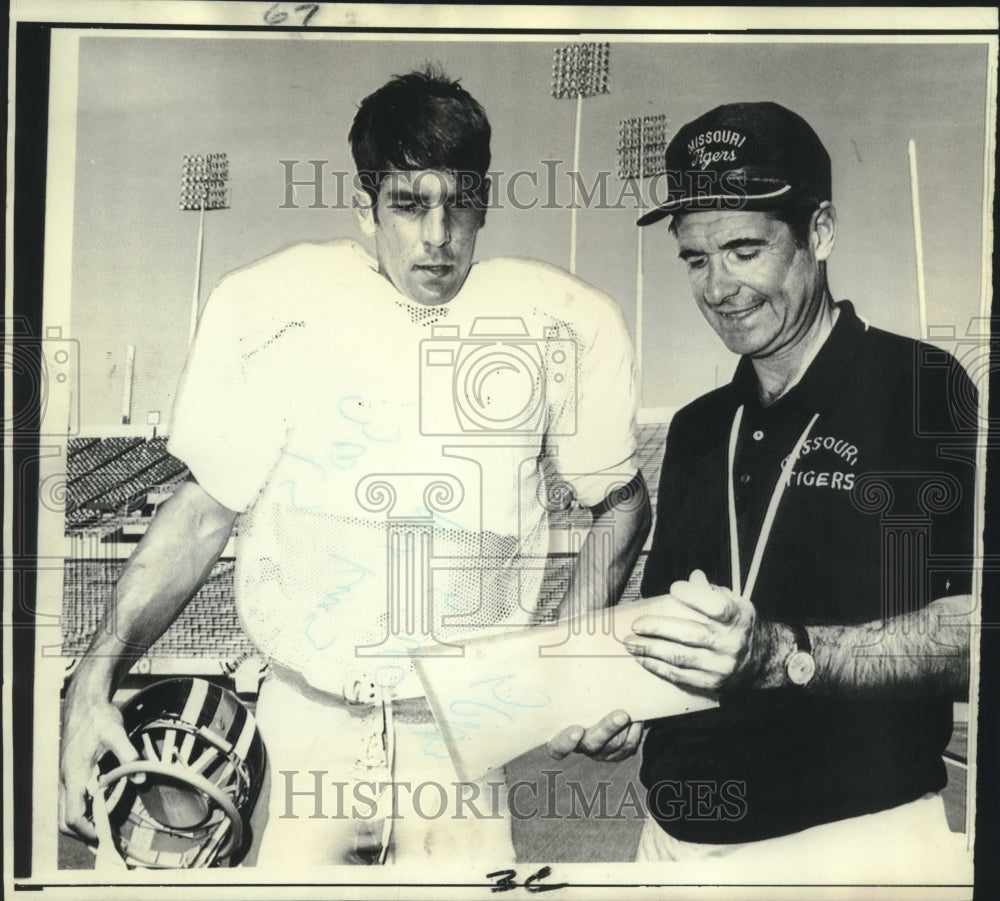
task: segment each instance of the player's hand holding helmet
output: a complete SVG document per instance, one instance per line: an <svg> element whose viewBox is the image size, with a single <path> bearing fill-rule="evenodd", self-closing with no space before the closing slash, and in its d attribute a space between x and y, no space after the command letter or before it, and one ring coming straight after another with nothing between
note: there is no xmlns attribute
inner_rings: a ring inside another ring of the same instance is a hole
<svg viewBox="0 0 1000 901"><path fill-rule="evenodd" d="M161 681L137 693L121 709L122 727L134 754L110 751L100 762L100 774L92 787L94 831L101 844L110 843L129 866L157 868L180 868L231 865L244 856L249 840L249 817L260 789L265 765L264 749L254 719L234 694L202 679L180 678Z"/></svg>
<svg viewBox="0 0 1000 901"><path fill-rule="evenodd" d="M109 752L122 762L130 762L139 758L139 752L131 743L123 728L121 711L103 697L73 700L68 697L63 706L63 720L61 730L59 824L61 831L92 844L97 841L97 834L92 820L90 789L98 762L105 753Z"/></svg>

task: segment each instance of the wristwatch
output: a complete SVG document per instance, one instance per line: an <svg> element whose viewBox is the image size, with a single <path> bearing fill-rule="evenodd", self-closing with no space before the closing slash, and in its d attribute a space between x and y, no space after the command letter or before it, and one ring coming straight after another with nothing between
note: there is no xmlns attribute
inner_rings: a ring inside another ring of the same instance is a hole
<svg viewBox="0 0 1000 901"><path fill-rule="evenodd" d="M796 686L804 686L808 684L815 674L816 666L815 660L811 652L811 642L807 630L800 624L789 624L797 646L795 650L786 658L784 666L786 677L789 683Z"/></svg>

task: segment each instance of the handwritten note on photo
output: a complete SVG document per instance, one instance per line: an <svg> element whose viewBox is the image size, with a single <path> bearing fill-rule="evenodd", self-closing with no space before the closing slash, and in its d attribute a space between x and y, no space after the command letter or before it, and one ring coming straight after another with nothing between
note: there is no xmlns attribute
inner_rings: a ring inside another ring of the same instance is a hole
<svg viewBox="0 0 1000 901"><path fill-rule="evenodd" d="M638 617L647 614L682 616L684 611L667 597L629 604L555 624L464 642L460 652L453 646L423 648L415 657L416 666L459 779L470 782L545 741L568 724L590 725L614 709L624 708L635 721L698 711L718 704L713 695L691 692L660 679L643 668L621 643Z"/></svg>

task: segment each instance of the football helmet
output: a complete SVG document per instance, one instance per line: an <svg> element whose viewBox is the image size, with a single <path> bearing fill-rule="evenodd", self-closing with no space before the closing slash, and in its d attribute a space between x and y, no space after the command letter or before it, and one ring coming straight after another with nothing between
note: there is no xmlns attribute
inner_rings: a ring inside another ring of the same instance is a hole
<svg viewBox="0 0 1000 901"><path fill-rule="evenodd" d="M263 781L266 753L253 716L233 693L201 678L176 678L158 682L136 693L121 709L125 730L142 759L122 764L108 754L102 763L100 780L111 836L119 854L130 867L181 868L234 865L245 853L249 838L249 817ZM145 773L144 781L137 785L129 776Z"/></svg>

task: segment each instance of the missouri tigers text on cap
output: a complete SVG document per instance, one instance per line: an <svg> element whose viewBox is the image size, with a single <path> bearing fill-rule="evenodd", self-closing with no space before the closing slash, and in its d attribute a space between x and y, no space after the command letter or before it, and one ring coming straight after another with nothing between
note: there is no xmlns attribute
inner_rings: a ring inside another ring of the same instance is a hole
<svg viewBox="0 0 1000 901"><path fill-rule="evenodd" d="M638 226L652 224L675 212L718 209L727 210L765 210L779 208L805 198L819 202L832 199L830 157L813 129L801 116L774 102L723 104L683 126L669 143L665 155L666 200L637 221Z"/></svg>

